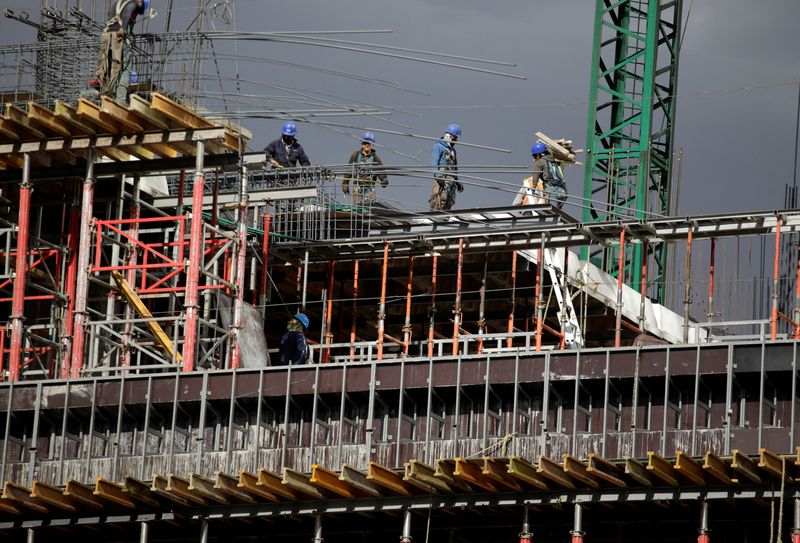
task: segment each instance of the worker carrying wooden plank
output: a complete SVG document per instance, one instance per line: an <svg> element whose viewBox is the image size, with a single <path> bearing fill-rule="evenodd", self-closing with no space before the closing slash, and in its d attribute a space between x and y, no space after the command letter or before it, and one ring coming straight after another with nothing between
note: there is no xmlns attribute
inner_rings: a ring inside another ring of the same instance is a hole
<svg viewBox="0 0 800 543"><path fill-rule="evenodd" d="M564 140L551 140L542 134L538 132L539 140L534 143L531 148L531 154L533 161L532 176L525 178L522 186L516 195L513 205L528 205L550 203L558 208L562 208L567 198L567 189L563 169L563 164L575 164L575 155L569 148L558 142L569 143Z"/></svg>

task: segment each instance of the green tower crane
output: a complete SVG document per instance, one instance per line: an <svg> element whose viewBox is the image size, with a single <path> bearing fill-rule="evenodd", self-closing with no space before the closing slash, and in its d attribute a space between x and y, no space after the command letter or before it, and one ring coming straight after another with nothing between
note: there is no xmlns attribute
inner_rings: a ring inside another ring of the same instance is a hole
<svg viewBox="0 0 800 543"><path fill-rule="evenodd" d="M596 6L584 191L584 222L612 221L632 217L643 219L652 215L670 215L673 143L678 65L681 30L682 0L596 0ZM656 265L647 268L656 272L648 278L648 291L657 302L664 301L667 246L655 241L648 252L644 243L636 243L625 251L625 271L627 282L637 290L641 288L639 271L646 257ZM617 252L606 248L592 252L585 248L582 258L590 258L610 273L617 274Z"/></svg>

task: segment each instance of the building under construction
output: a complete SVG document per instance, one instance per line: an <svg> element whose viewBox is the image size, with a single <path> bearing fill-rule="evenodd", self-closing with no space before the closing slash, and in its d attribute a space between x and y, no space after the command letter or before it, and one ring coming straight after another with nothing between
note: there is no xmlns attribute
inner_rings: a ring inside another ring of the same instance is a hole
<svg viewBox="0 0 800 543"><path fill-rule="evenodd" d="M677 59L665 53L680 30L681 1L597 1L596 46L599 79L616 82L613 90L593 81L585 195L594 204L580 220L549 204L412 213L340 195L341 179L360 177L350 166L265 170L263 153L248 153L249 130L203 111L195 104L196 81L177 75L189 64L196 74L209 36L201 32L140 35L136 83L128 104L83 97L83 83L62 74L93 71L99 27L92 11L43 9L36 44L0 48L4 79L0 139L0 533L4 541L302 541L422 541L471 542L647 539L654 542L800 538L798 344L800 317L799 209L671 218L672 121ZM299 310L310 316L311 361L299 366L276 365L276 351L288 317ZM751 291L720 270L744 244L763 248L759 258L770 263ZM613 99L623 93L640 97L663 94L659 101ZM608 38L611 27L633 39Z"/></svg>

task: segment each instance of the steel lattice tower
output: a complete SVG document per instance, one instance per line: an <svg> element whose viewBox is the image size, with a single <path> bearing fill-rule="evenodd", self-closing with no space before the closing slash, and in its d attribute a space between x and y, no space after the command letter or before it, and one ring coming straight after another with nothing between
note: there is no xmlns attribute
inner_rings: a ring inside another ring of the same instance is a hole
<svg viewBox="0 0 800 543"><path fill-rule="evenodd" d="M587 161L584 185L585 206L582 220L589 222L615 220L621 215L645 218L651 213L670 215L672 157L682 5L682 0L596 0L596 6L587 145ZM655 241L648 252L655 265L648 281L653 286L652 297L662 303L664 299L667 246ZM640 289L639 271L645 259L645 244L637 243L626 250L625 265L630 285ZM608 249L591 254L584 248L583 258L601 258L604 270L617 274L617 252Z"/></svg>

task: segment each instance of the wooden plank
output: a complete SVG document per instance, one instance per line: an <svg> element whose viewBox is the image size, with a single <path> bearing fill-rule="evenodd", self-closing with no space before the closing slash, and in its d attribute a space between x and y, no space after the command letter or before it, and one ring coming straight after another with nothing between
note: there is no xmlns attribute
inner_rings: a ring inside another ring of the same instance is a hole
<svg viewBox="0 0 800 543"><path fill-rule="evenodd" d="M91 509L103 509L107 503L102 498L95 494L93 488L73 480L68 480L65 487L64 495L80 503L82 507L87 507Z"/></svg>
<svg viewBox="0 0 800 543"><path fill-rule="evenodd" d="M167 482L166 491L176 495L191 503L202 505L208 504L209 502L197 493L192 491L188 480L172 475L167 475Z"/></svg>
<svg viewBox="0 0 800 543"><path fill-rule="evenodd" d="M707 451L704 458L703 468L708 476L725 485L729 485L734 483L730 476L730 469L727 463L710 451Z"/></svg>
<svg viewBox="0 0 800 543"><path fill-rule="evenodd" d="M152 496L150 490L150 486L141 481L130 477L125 477L122 490L136 501L151 507L157 507L162 504Z"/></svg>
<svg viewBox="0 0 800 543"><path fill-rule="evenodd" d="M151 125L147 128L166 130L170 129L177 124L172 122L165 116L159 112L152 110L149 103L143 98L133 94L130 98L130 111L137 116L143 125ZM170 146L181 153L186 156L195 156L196 152L196 146L186 143L171 143Z"/></svg>
<svg viewBox="0 0 800 543"><path fill-rule="evenodd" d="M245 471L241 471L238 484L238 487L252 495L273 502L278 502L281 500L273 493L268 491L264 485L259 485L258 480L259 482L258 476Z"/></svg>
<svg viewBox="0 0 800 543"><path fill-rule="evenodd" d="M624 470L610 461L594 453L589 453L588 460L587 472L593 476L619 488L625 488L629 485L623 480Z"/></svg>
<svg viewBox="0 0 800 543"><path fill-rule="evenodd" d="M71 512L76 512L75 502L69 497L65 495L62 489L52 486L46 484L35 480L32 487L31 492L32 496L36 498L50 506L63 510Z"/></svg>
<svg viewBox="0 0 800 543"><path fill-rule="evenodd" d="M625 474L632 478L636 482L644 486L651 487L653 486L653 478L643 465L638 461L628 457L625 461Z"/></svg>
<svg viewBox="0 0 800 543"><path fill-rule="evenodd" d="M264 469L260 469L258 473L258 485L262 487L268 492L274 494L282 499L295 501L299 499L299 495L284 483L281 477L274 473Z"/></svg>
<svg viewBox="0 0 800 543"><path fill-rule="evenodd" d="M221 504L229 504L230 501L227 495L215 487L214 481L205 477L192 473L189 478L189 490L198 494L208 501L209 501Z"/></svg>
<svg viewBox="0 0 800 543"><path fill-rule="evenodd" d="M732 456L731 467L737 476L735 481L741 483L743 478L746 481L758 484L762 483L762 479L759 474L757 464L746 455L735 449Z"/></svg>
<svg viewBox="0 0 800 543"><path fill-rule="evenodd" d="M567 488L574 489L575 485L564 471L562 466L549 458L544 456L540 456L537 468L537 473L554 483L562 487Z"/></svg>
<svg viewBox="0 0 800 543"><path fill-rule="evenodd" d="M124 493L121 485L97 476L94 494L116 504L127 508L134 509L137 507L137 503L128 495Z"/></svg>
<svg viewBox="0 0 800 543"><path fill-rule="evenodd" d="M294 491L306 496L316 499L325 499L326 495L319 490L316 486L312 484L307 476L295 470L288 468L284 468L282 482Z"/></svg>
<svg viewBox="0 0 800 543"><path fill-rule="evenodd" d="M162 498L164 498L180 506L189 506L190 502L176 493L168 490L168 481L166 477L162 476L154 476L150 491Z"/></svg>
<svg viewBox="0 0 800 543"><path fill-rule="evenodd" d="M467 492L473 492L473 488L463 480L455 475L455 461L440 459L436 461L435 477L447 483L447 485L456 490Z"/></svg>
<svg viewBox="0 0 800 543"><path fill-rule="evenodd" d="M240 479L220 471L216 471L216 481L214 487L235 500L247 503L256 503L257 501L252 495L242 489L239 485Z"/></svg>
<svg viewBox="0 0 800 543"><path fill-rule="evenodd" d="M366 474L349 465L343 464L339 479L364 494L376 497L383 497L382 487L367 478Z"/></svg>
<svg viewBox="0 0 800 543"><path fill-rule="evenodd" d="M6 481L3 489L2 500L10 500L23 507L39 513L49 513L50 511L46 504L37 499L33 498L31 494L31 490L25 487Z"/></svg>
<svg viewBox="0 0 800 543"><path fill-rule="evenodd" d="M791 466L791 462L787 462L784 458L765 448L759 448L759 460L758 467L765 471L774 477L780 479L785 478L789 475L788 472Z"/></svg>
<svg viewBox="0 0 800 543"><path fill-rule="evenodd" d="M321 466L314 464L312 468L311 476L309 480L312 484L332 492L337 495L350 499L365 497L365 493L359 491L342 479L336 473Z"/></svg>
<svg viewBox="0 0 800 543"><path fill-rule="evenodd" d="M143 319L152 319L153 317L148 308L125 279L122 274L116 271L112 271L111 274L128 302L139 314ZM169 360L177 360L178 363L182 362L182 356L175 351L171 338L166 334L158 322L150 320L146 323L157 342L165 352Z"/></svg>
<svg viewBox="0 0 800 543"><path fill-rule="evenodd" d="M381 465L371 461L368 465L368 469L366 478L375 484L396 494L407 496L412 495L412 486L402 479L404 478L395 472Z"/></svg>
<svg viewBox="0 0 800 543"><path fill-rule="evenodd" d="M600 486L596 479L588 473L588 466L575 457L568 455L563 455L563 468L565 473L571 478L576 479L590 488L597 488Z"/></svg>
<svg viewBox="0 0 800 543"><path fill-rule="evenodd" d="M672 464L653 451L648 451L648 462L646 469L661 481L671 486L678 486L678 481L675 476L673 469Z"/></svg>
<svg viewBox="0 0 800 543"><path fill-rule="evenodd" d="M508 464L507 460L503 460L492 457L484 457L484 461L482 469L482 474L493 480L505 490L516 491L523 491L522 487L517 481L509 472Z"/></svg>
<svg viewBox="0 0 800 543"><path fill-rule="evenodd" d="M536 466L527 461L522 458L513 456L509 458L508 473L518 479L540 490L549 490L552 486L550 482L541 477L537 470Z"/></svg>
<svg viewBox="0 0 800 543"><path fill-rule="evenodd" d="M676 452L676 458L674 466L674 470L693 484L702 486L706 484L703 469L699 463L688 455L681 451Z"/></svg>
<svg viewBox="0 0 800 543"><path fill-rule="evenodd" d="M436 477L434 468L417 460L412 460L404 465L405 471L404 480L428 492L440 492L451 493L455 491L442 479Z"/></svg>
<svg viewBox="0 0 800 543"><path fill-rule="evenodd" d="M499 492L496 482L484 475L482 468L477 465L472 461L464 458L455 458L455 467L453 471L453 476L461 479L465 482L488 492Z"/></svg>

